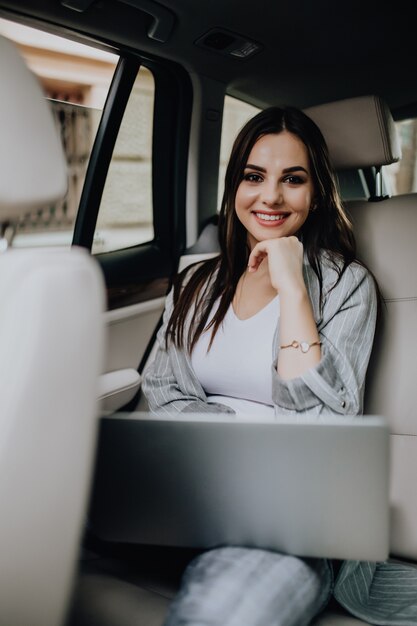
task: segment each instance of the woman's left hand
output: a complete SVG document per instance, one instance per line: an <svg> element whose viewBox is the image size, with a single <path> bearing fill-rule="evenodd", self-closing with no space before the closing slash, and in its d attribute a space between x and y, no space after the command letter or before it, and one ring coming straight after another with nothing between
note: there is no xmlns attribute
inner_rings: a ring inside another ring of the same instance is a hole
<svg viewBox="0 0 417 626"><path fill-rule="evenodd" d="M257 243L252 250L248 262L248 272L256 272L263 259L267 259L270 279L272 286L280 293L300 288L305 289L302 269L303 265L303 244L294 236L265 240Z"/></svg>

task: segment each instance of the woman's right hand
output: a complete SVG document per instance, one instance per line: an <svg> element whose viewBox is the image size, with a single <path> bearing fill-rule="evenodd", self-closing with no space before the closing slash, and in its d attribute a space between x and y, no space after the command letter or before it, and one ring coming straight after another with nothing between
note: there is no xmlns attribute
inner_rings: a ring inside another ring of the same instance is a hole
<svg viewBox="0 0 417 626"><path fill-rule="evenodd" d="M305 290L305 286L303 276L303 245L296 236L285 237L265 240L257 243L251 251L248 262L248 272L256 272L260 265L265 259L268 264L269 275L272 286L280 293L300 290Z"/></svg>

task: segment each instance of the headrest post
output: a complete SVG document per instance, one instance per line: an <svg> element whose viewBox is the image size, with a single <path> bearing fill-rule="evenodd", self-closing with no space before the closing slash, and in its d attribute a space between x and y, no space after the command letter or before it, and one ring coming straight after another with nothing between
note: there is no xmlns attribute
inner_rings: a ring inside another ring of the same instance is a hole
<svg viewBox="0 0 417 626"><path fill-rule="evenodd" d="M375 178L375 196L378 198L382 198L383 193L382 192L382 174L381 167L377 167L376 169Z"/></svg>
<svg viewBox="0 0 417 626"><path fill-rule="evenodd" d="M11 246L14 236L16 232L16 225L9 222L0 225L0 253L4 252Z"/></svg>

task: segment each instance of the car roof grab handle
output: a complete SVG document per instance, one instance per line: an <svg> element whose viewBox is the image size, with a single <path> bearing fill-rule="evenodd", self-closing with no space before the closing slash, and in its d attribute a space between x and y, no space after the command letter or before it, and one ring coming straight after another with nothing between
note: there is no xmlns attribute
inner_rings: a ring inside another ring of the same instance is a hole
<svg viewBox="0 0 417 626"><path fill-rule="evenodd" d="M149 38L160 42L165 43L169 38L173 29L175 18L173 13L168 9L153 0L118 0L118 1L131 6L141 11L150 15L153 19L147 33ZM62 5L73 10L80 12L84 12L93 4L94 0L60 0Z"/></svg>
<svg viewBox="0 0 417 626"><path fill-rule="evenodd" d="M168 9L153 0L117 0L136 8L150 15L153 19L153 20L148 30L148 37L164 44L169 38L173 29L175 18L173 13Z"/></svg>
<svg viewBox="0 0 417 626"><path fill-rule="evenodd" d="M79 12L83 12L87 9L93 4L94 0L61 0L61 4L65 7Z"/></svg>

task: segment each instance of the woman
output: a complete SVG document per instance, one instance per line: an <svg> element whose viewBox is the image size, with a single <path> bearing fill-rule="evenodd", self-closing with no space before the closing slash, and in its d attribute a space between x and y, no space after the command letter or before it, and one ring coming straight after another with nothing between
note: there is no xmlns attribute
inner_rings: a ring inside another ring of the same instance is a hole
<svg viewBox="0 0 417 626"><path fill-rule="evenodd" d="M168 298L156 358L145 375L144 390L152 413L209 412L318 416L328 414L352 415L362 413L365 376L373 341L377 315L377 290L370 272L355 259L355 242L349 221L343 210L322 133L310 118L297 109L272 107L259 113L243 127L234 144L225 178L225 189L219 220L220 256L183 271ZM195 559L186 570L181 591L172 606L166 625L268 626L308 624L326 605L334 588L331 564L323 559L303 559L261 550L228 547L206 552Z"/></svg>
<svg viewBox="0 0 417 626"><path fill-rule="evenodd" d="M163 326L158 334L159 349L154 362L145 377L144 390L151 411L162 413L183 412L260 411L282 414L357 414L362 411L364 380L373 340L377 309L376 289L370 273L355 260L355 243L350 224L341 205L324 140L317 126L302 112L292 108L270 108L260 113L247 123L235 140L226 174L224 195L219 220L220 256L180 273L173 291L168 297Z"/></svg>

